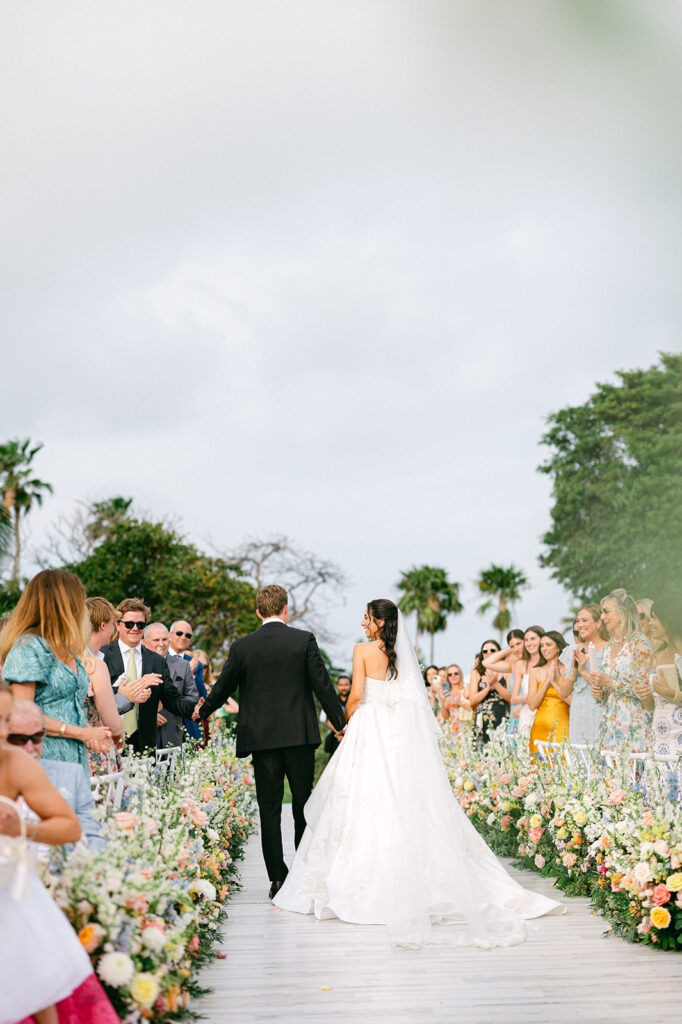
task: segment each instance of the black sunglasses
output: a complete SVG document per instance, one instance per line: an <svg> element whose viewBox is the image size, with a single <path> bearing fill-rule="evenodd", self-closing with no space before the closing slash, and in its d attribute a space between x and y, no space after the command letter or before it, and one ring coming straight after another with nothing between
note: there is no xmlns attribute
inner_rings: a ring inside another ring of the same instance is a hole
<svg viewBox="0 0 682 1024"><path fill-rule="evenodd" d="M16 733L10 733L7 737L7 742L16 746L24 746L30 741L37 744L43 740L46 734L46 730L43 729L38 732L31 735Z"/></svg>
<svg viewBox="0 0 682 1024"><path fill-rule="evenodd" d="M193 635L191 632L185 632L178 630L174 630L174 634L180 637L186 637L187 639L191 639Z"/></svg>
<svg viewBox="0 0 682 1024"><path fill-rule="evenodd" d="M131 630L136 629L142 631L145 627L145 622L141 623L136 621L122 621L120 624L124 626L127 630Z"/></svg>
<svg viewBox="0 0 682 1024"><path fill-rule="evenodd" d="M488 654L493 653L497 653L498 648L483 648L481 653Z"/></svg>

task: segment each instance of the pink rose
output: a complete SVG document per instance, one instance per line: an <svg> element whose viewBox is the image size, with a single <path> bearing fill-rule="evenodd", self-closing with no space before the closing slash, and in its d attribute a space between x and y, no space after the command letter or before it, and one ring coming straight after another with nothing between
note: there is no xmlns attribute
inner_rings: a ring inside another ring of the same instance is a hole
<svg viewBox="0 0 682 1024"><path fill-rule="evenodd" d="M654 904L658 906L662 906L670 900L671 894L664 884L661 883L656 885L651 895L651 899Z"/></svg>
<svg viewBox="0 0 682 1024"><path fill-rule="evenodd" d="M573 868L575 866L577 859L577 854L565 851L561 854L561 859L565 867L569 869Z"/></svg>
<svg viewBox="0 0 682 1024"><path fill-rule="evenodd" d="M517 786L512 789L512 796L516 798L522 798L525 794L525 789L519 786Z"/></svg>
<svg viewBox="0 0 682 1024"><path fill-rule="evenodd" d="M511 820L512 820L510 815L504 815L501 819L500 823L502 827L503 828L507 827L511 822Z"/></svg>
<svg viewBox="0 0 682 1024"><path fill-rule="evenodd" d="M500 784L505 785L509 784L511 781L511 774L505 773L499 777Z"/></svg>
<svg viewBox="0 0 682 1024"><path fill-rule="evenodd" d="M147 912L149 905L145 896L139 892L128 896L125 901L125 906L139 913L145 914Z"/></svg>
<svg viewBox="0 0 682 1024"><path fill-rule="evenodd" d="M132 831L138 823L138 817L129 812L119 812L114 815L114 822L117 828L123 831Z"/></svg>
<svg viewBox="0 0 682 1024"><path fill-rule="evenodd" d="M626 793L619 789L618 789L611 792L608 799L610 804L614 806L619 805L623 803L626 797Z"/></svg>
<svg viewBox="0 0 682 1024"><path fill-rule="evenodd" d="M529 834L530 838L533 843L537 843L543 835L544 829L535 827L531 829Z"/></svg>

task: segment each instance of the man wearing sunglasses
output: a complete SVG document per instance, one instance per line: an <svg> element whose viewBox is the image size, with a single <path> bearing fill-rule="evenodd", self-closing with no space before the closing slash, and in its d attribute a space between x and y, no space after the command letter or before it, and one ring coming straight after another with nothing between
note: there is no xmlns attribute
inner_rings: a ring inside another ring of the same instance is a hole
<svg viewBox="0 0 682 1024"><path fill-rule="evenodd" d="M170 642L167 655L168 659L181 658L188 662L192 661L189 651L193 634L191 624L185 620L178 620L172 623L170 630ZM198 662L193 670L195 683L199 698L206 699L207 693L203 678L203 666ZM189 737L197 740L201 739L201 729L198 723L186 717L184 725Z"/></svg>
<svg viewBox="0 0 682 1024"><path fill-rule="evenodd" d="M92 813L95 806L93 795L82 768L79 764L42 759L43 741L46 733L42 711L33 701L22 699L15 699L12 706L9 724L8 744L19 747L40 763L50 780L78 817L84 837L92 849L100 850L106 845L105 839L101 836L99 824L94 820Z"/></svg>
<svg viewBox="0 0 682 1024"><path fill-rule="evenodd" d="M137 705L124 716L127 740L137 752L157 748L157 717L159 703L179 717L190 718L198 701L180 695L173 684L166 659L142 645L143 632L152 612L139 598L128 598L119 603L117 610L119 640L101 647L114 689L123 681L141 680L150 691L150 698L145 702Z"/></svg>

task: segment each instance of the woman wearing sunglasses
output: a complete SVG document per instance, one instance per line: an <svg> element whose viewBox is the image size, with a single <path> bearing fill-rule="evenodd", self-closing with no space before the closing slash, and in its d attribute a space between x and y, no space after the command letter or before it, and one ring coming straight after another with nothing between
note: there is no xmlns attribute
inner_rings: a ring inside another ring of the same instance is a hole
<svg viewBox="0 0 682 1024"><path fill-rule="evenodd" d="M505 676L501 672L484 667L484 659L500 651L500 646L495 639L484 641L478 654L471 674L468 692L468 699L475 715L475 733L480 743L487 743L491 733L508 716L511 697Z"/></svg>
<svg viewBox="0 0 682 1024"><path fill-rule="evenodd" d="M5 681L12 684L14 696L34 701L43 710L47 735L44 742L44 756L52 760L79 763L89 778L87 747L100 754L110 749L111 733L107 727L87 725L84 703L89 687L89 677L78 655L86 649L90 641L90 622L85 603L85 593L82 583L75 575L60 569L48 569L39 573L29 582L2 633L0 641L0 656L3 661L2 675Z"/></svg>

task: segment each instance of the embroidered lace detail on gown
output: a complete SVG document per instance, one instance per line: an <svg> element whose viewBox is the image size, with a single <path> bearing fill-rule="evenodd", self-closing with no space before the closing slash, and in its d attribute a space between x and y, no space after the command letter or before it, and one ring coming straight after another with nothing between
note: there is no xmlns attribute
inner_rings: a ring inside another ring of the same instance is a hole
<svg viewBox="0 0 682 1024"><path fill-rule="evenodd" d="M398 656L398 680L366 679L362 701L351 719L347 732L305 807L307 827L286 880L273 902L281 909L354 923L386 925L392 943L415 948L426 942L443 942L489 948L520 943L526 935L526 919L565 910L559 903L524 889L514 881L474 828L453 795L438 745L440 732L427 700L415 683L410 687L401 686L401 660ZM414 660L422 692L424 686Z"/></svg>

